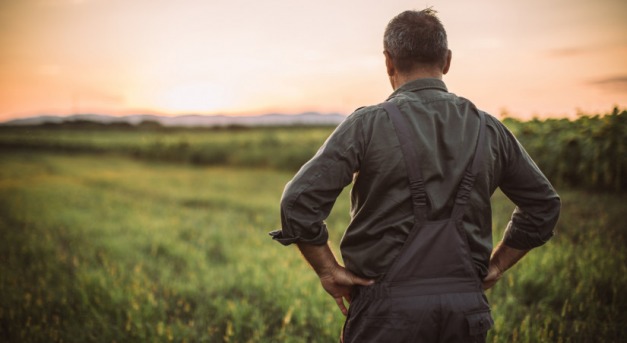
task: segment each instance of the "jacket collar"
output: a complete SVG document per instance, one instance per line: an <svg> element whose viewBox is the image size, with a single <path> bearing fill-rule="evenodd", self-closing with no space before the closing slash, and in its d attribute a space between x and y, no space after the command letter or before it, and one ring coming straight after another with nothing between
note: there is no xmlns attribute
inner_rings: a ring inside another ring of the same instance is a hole
<svg viewBox="0 0 627 343"><path fill-rule="evenodd" d="M406 83L397 89L389 96L388 100L403 92L416 92L421 90L432 89L440 90L445 92L449 92L445 84L441 79L431 78L421 78Z"/></svg>

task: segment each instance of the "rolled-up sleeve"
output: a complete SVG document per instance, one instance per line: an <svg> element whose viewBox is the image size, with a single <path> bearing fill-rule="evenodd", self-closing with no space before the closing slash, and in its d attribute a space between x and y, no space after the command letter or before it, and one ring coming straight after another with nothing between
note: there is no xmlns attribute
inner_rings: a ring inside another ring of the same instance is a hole
<svg viewBox="0 0 627 343"><path fill-rule="evenodd" d="M269 233L273 239L284 245L302 242L317 245L325 244L328 239L328 230L324 221L328 216L337 198L345 186L351 183L354 172L358 170L363 148L362 125L359 114L353 113L335 129L313 158L304 165L286 186L283 193L280 206L281 214L281 229Z"/></svg>
<svg viewBox="0 0 627 343"><path fill-rule="evenodd" d="M506 133L507 144L507 165L500 186L501 190L513 201L516 206L504 234L503 243L510 247L523 250L531 249L543 245L554 235L554 230L559 217L561 205L560 198L549 181L537 166L522 146L511 133L505 129Z"/></svg>

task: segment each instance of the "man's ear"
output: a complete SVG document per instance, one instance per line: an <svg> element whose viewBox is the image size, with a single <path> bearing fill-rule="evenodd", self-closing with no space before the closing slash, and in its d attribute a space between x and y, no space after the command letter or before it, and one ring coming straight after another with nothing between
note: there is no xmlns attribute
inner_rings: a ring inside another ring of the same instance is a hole
<svg viewBox="0 0 627 343"><path fill-rule="evenodd" d="M447 74L450 68L452 57L452 52L450 49L447 51L447 55L445 64L442 72L443 74Z"/></svg>
<svg viewBox="0 0 627 343"><path fill-rule="evenodd" d="M394 64L390 54L389 54L387 50L384 51L385 58L385 62L388 76L392 76L395 75L396 72Z"/></svg>

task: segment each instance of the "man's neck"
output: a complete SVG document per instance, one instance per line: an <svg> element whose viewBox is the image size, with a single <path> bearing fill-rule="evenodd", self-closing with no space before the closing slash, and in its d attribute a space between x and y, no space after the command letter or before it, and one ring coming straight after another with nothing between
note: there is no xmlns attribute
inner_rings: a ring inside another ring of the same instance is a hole
<svg viewBox="0 0 627 343"><path fill-rule="evenodd" d="M431 69L416 69L411 72L403 74L396 74L390 77L390 81L394 90L395 90L407 83L418 79L431 78L442 79L443 75L442 71L435 70Z"/></svg>

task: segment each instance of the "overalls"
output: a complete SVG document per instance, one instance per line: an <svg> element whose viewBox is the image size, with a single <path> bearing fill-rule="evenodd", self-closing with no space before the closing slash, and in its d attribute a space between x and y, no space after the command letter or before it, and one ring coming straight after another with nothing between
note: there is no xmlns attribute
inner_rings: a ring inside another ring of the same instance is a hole
<svg viewBox="0 0 627 343"><path fill-rule="evenodd" d="M431 222L426 219L427 199L416 149L411 145L415 140L409 124L392 102L384 102L383 106L388 113L398 136L408 173L415 223L398 256L381 281L371 286L356 287L343 332L343 343L360 342L429 342L485 342L487 332L493 324L488 303L481 286L481 281L473 265L465 230L462 225L462 219L485 149L485 115L479 111L480 121L479 135L474 157L463 177L458 190L450 218Z"/></svg>

